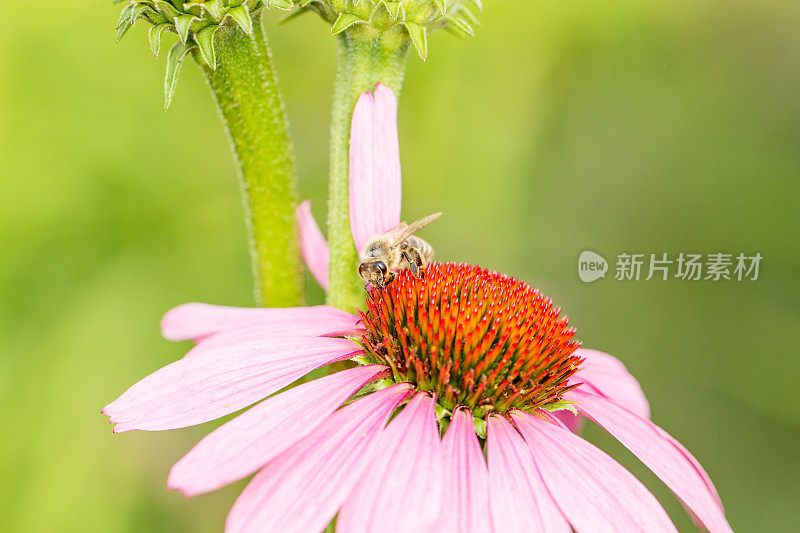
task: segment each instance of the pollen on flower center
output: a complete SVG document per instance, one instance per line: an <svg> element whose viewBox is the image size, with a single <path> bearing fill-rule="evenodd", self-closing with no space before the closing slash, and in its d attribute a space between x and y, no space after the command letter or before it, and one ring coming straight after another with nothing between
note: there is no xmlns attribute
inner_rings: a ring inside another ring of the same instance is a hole
<svg viewBox="0 0 800 533"><path fill-rule="evenodd" d="M556 405L574 385L567 385L568 380L578 369L582 359L574 354L580 343L572 340L576 331L569 327L567 316L559 317L560 309L553 308L551 299L543 296L534 288L509 276L466 264L434 263L425 267L423 275L416 279L408 270L403 271L384 289L370 288L366 303L367 311L359 313L366 329L361 340L369 358L392 368L395 379L414 383L418 389L436 392L438 404L450 410L459 405L467 406L478 417L492 411L502 413L513 407L529 411Z"/></svg>

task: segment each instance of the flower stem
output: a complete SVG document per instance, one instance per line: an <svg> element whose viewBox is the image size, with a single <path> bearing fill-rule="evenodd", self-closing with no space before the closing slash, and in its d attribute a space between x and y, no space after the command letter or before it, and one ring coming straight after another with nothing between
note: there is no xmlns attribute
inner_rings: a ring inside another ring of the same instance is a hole
<svg viewBox="0 0 800 533"><path fill-rule="evenodd" d="M355 104L362 93L372 90L380 83L392 89L397 96L400 90L409 46L407 42L400 45L386 43L382 39L366 40L355 38L346 30L338 36L337 76L335 81L331 133L331 148L328 211L328 241L330 251L328 305L350 312L364 301L363 283L356 273L358 258L350 231L349 210L348 168L350 127Z"/></svg>
<svg viewBox="0 0 800 533"><path fill-rule="evenodd" d="M295 211L297 204L296 173L286 119L260 17L254 17L252 38L238 28L220 28L215 37L215 48L218 61L216 70L204 69L230 139L242 185L258 304L266 306L293 306L302 304L301 277Z"/></svg>

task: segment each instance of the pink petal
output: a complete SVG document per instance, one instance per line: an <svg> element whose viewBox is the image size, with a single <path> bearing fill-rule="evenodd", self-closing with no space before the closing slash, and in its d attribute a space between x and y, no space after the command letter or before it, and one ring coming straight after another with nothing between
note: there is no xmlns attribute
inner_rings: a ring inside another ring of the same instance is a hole
<svg viewBox="0 0 800 533"><path fill-rule="evenodd" d="M570 411L565 409L560 410L549 413L562 423L571 431L574 433L579 434L585 424L585 419L582 415L577 415Z"/></svg>
<svg viewBox="0 0 800 533"><path fill-rule="evenodd" d="M315 429L348 398L387 368L379 365L369 365L346 370L303 384L264 401L219 428L204 438L185 456L172 467L167 483L169 488L178 489L186 496L192 496L217 489L251 474Z"/></svg>
<svg viewBox="0 0 800 533"><path fill-rule="evenodd" d="M655 424L598 395L576 390L568 394L577 403L580 411L607 430L630 450L662 480L703 524L711 533L732 531L725 518L720 499L708 476L694 457L678 442Z"/></svg>
<svg viewBox="0 0 800 533"><path fill-rule="evenodd" d="M556 532L571 532L570 526L547 490L535 465L525 442L513 426L503 418L497 415L488 417L487 426L487 451L489 467L489 490L492 519L495 531L499 533Z"/></svg>
<svg viewBox="0 0 800 533"><path fill-rule="evenodd" d="M581 370L574 375L572 382L582 382L586 384L579 388L582 388L598 394L628 409L645 418L650 418L650 409L649 404L638 382L627 370L624 364L616 358L606 353L595 350L581 348L577 350L575 355L585 357Z"/></svg>
<svg viewBox="0 0 800 533"><path fill-rule="evenodd" d="M520 411L512 411L512 419L528 444L531 454L548 490L577 532L614 533L621 531L630 532L648 532L677 531L655 497L629 472L603 452L565 428Z"/></svg>
<svg viewBox="0 0 800 533"><path fill-rule="evenodd" d="M259 343L267 347L275 342L284 341L302 341L309 338L322 337L329 337L360 336L365 329L353 327L357 318L352 315L346 315L348 318L342 320L338 325L346 324L349 320L349 325L348 329L331 331L330 327L334 324L330 321L319 323L296 322L283 325L253 325L235 329L227 330L199 340L197 345L191 348L185 357L192 357L227 346L232 352L240 346L248 348ZM352 345L353 350L357 349L356 345Z"/></svg>
<svg viewBox="0 0 800 533"><path fill-rule="evenodd" d="M329 250L327 243L311 212L310 201L306 200L300 204L297 210L297 215L301 252L304 260L310 271L321 287L326 291L328 290Z"/></svg>
<svg viewBox="0 0 800 533"><path fill-rule="evenodd" d="M384 533L431 532L441 531L438 523L443 485L441 446L434 408L435 403L432 397L426 393L418 393L380 435L374 456L367 473L347 498L338 515L336 529L340 533L369 532L380 531Z"/></svg>
<svg viewBox="0 0 800 533"><path fill-rule="evenodd" d="M231 533L258 531L273 531L283 533L321 531L329 523L344 500L361 478L371 459L381 431L393 410L410 394L410 384L398 384L371 394L339 410L327 418L313 433L290 448L272 461L254 477L236 501L226 521L226 532Z"/></svg>
<svg viewBox="0 0 800 533"><path fill-rule="evenodd" d="M304 331L311 335L318 331L324 332L352 327L357 319L354 315L326 306L283 308L247 308L220 306L200 303L187 303L172 309L166 313L161 322L162 333L165 338L176 341L189 340L199 340L223 331L256 327L263 327L267 330L284 330L288 328L296 332Z"/></svg>
<svg viewBox="0 0 800 533"><path fill-rule="evenodd" d="M344 330L333 331L327 332L321 335L327 337L360 337L367 331L363 328L359 328L351 328Z"/></svg>
<svg viewBox="0 0 800 533"><path fill-rule="evenodd" d="M474 430L472 414L466 409L461 408L454 411L447 431L442 441L446 489L442 507L452 520L450 530L466 533L490 533L492 529L489 512L488 472L482 449Z"/></svg>
<svg viewBox="0 0 800 533"><path fill-rule="evenodd" d="M355 107L352 119L349 158L349 194L351 231L359 253L367 241L376 234L382 233L400 222L401 194L402 190L397 125L397 103L393 90L378 84L373 95L367 92L361 95Z"/></svg>
<svg viewBox="0 0 800 533"><path fill-rule="evenodd" d="M345 339L318 337L271 339L255 342L215 346L191 357L186 357L162 368L135 384L102 411L110 417L110 422L118 424L113 431L120 432L136 429L147 430L163 430L189 426L215 419L243 408L274 393L314 369L329 363L348 358L354 347L353 343Z"/></svg>

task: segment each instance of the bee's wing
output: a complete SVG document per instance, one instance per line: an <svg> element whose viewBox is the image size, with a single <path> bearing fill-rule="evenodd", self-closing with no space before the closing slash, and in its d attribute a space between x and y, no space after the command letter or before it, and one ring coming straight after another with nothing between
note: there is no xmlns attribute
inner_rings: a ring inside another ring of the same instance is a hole
<svg viewBox="0 0 800 533"><path fill-rule="evenodd" d="M384 233L389 234L397 235L408 227L407 221L403 221L398 224L390 228Z"/></svg>
<svg viewBox="0 0 800 533"><path fill-rule="evenodd" d="M379 237L384 240L388 243L392 243L400 234L408 228L408 224L404 221L390 228L383 233L379 234L374 237L366 244L364 248L366 249L372 241ZM390 245L391 248L395 245Z"/></svg>
<svg viewBox="0 0 800 533"><path fill-rule="evenodd" d="M409 225L396 235L391 247L397 246L406 240L410 236L431 223L442 215L442 211L422 218Z"/></svg>

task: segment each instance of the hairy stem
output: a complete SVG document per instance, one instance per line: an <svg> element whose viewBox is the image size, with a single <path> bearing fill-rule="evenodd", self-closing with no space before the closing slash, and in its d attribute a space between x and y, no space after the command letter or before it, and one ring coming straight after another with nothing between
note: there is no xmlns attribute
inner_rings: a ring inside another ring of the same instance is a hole
<svg viewBox="0 0 800 533"><path fill-rule="evenodd" d="M214 37L218 60L216 70L204 69L230 139L241 180L256 284L256 300L263 306L294 306L302 303L301 274L295 212L297 204L296 175L286 118L268 48L259 17L254 17L252 38L238 28L221 28Z"/></svg>
<svg viewBox="0 0 800 533"><path fill-rule="evenodd" d="M339 309L352 312L355 306L364 303L363 283L356 273L358 258L350 231L349 214L348 163L351 120L355 105L361 93L374 89L378 82L392 89L397 95L400 91L408 48L408 42L400 46L386 44L379 39L367 41L356 39L346 31L338 35L338 56L332 118L328 213L328 238L330 253L328 304Z"/></svg>

